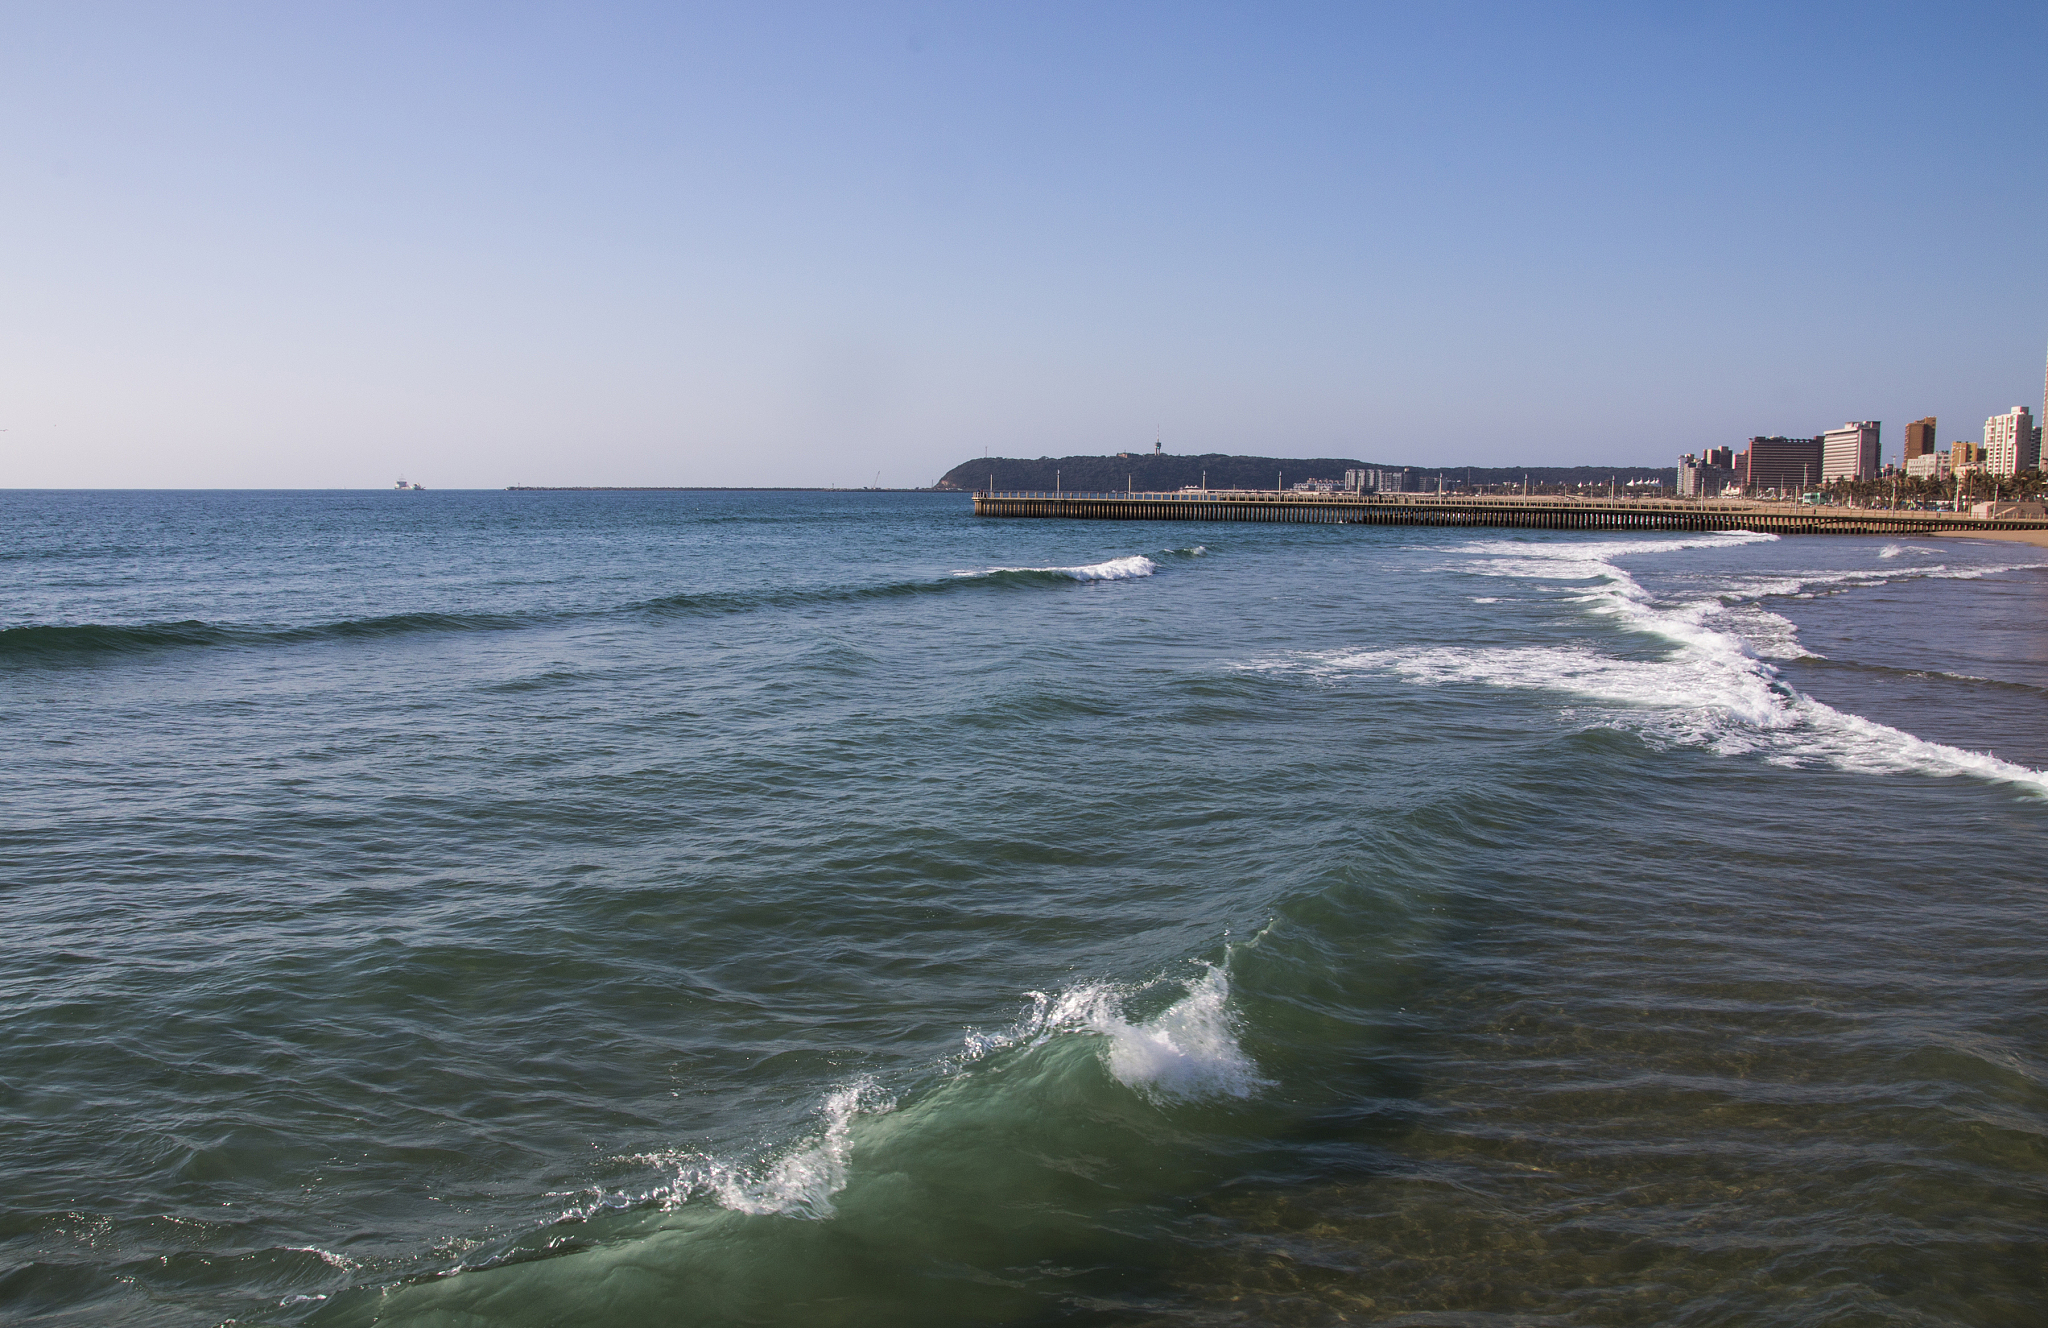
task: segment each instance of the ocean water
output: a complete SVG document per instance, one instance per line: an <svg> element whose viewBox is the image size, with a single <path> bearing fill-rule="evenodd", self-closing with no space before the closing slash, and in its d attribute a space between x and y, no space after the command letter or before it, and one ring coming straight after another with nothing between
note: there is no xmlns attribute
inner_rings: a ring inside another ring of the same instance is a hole
<svg viewBox="0 0 2048 1328"><path fill-rule="evenodd" d="M2042 1324L2048 1291L2048 550L1980 542L973 520L964 497L884 494L77 493L0 493L0 917L0 1320L59 1325Z"/></svg>

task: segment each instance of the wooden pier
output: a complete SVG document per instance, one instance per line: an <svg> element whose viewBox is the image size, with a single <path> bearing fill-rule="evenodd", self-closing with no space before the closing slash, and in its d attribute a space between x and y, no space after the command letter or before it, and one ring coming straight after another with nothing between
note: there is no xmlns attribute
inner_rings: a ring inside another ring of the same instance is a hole
<svg viewBox="0 0 2048 1328"><path fill-rule="evenodd" d="M1975 534L2048 540L2048 520L1975 517L1967 514L1839 507L1748 500L1598 499L1561 496L1442 496L1415 494L1300 493L1287 491L1216 490L1155 493L1072 493L1029 491L976 492L973 497L975 516L1104 520L1171 520L1455 526L1588 530L1756 531L1780 534L1935 535Z"/></svg>

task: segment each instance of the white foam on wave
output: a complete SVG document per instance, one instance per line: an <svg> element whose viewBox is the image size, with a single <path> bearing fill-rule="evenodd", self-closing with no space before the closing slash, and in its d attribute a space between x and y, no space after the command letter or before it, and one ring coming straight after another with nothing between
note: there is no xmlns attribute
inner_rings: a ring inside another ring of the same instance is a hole
<svg viewBox="0 0 2048 1328"><path fill-rule="evenodd" d="M1771 666L1741 654L1648 661L1618 659L1581 648L1545 647L1484 649L1446 647L1380 651L1334 651L1304 661L1311 672L1385 672L1428 687L1468 683L1556 693L1636 708L1594 716L1597 726L1625 729L1651 739L1704 747L1725 755L1757 753L1780 765L1828 764L1853 773L1967 775L2024 786L2048 795L2048 774L1980 753L1940 744L1826 705L1780 682Z"/></svg>
<svg viewBox="0 0 2048 1328"><path fill-rule="evenodd" d="M1874 569L1841 569L1729 577L1716 593L1724 601L1753 599L1768 596L1810 598L1858 589L1868 589L1914 580L1972 580L2005 573L2048 568L2048 561L2037 560L1969 566L1953 566L1943 563ZM1940 550L1908 548L1909 553L1935 554Z"/></svg>
<svg viewBox="0 0 2048 1328"><path fill-rule="evenodd" d="M1158 569L1158 564L1143 555L1133 555L1087 565L1040 567L996 567L977 571L967 570L954 571L953 576L964 578L976 578L1008 573L1036 573L1066 576L1077 581L1122 580L1152 576Z"/></svg>
<svg viewBox="0 0 2048 1328"><path fill-rule="evenodd" d="M1980 579L1987 576L2014 571L2048 569L2048 562L2035 561L1969 568L1953 569L1942 566L1926 569L1911 569L1909 574L1951 579Z"/></svg>
<svg viewBox="0 0 2048 1328"><path fill-rule="evenodd" d="M1474 684L1559 693L1622 707L1593 717L1597 725L1633 731L1653 741L1702 746L1723 754L1754 753L1780 765L1824 764L1855 773L1969 775L2048 795L2048 773L1926 739L1834 708L1788 686L1768 660L1809 656L1790 621L1753 603L1753 596L1791 594L1819 584L1870 584L1873 577L1926 576L1968 578L2044 565L2027 563L1978 568L1903 568L1891 573L1828 572L1738 579L1693 602L1660 603L1610 558L1715 545L1704 539L1543 546L1502 541L1468 546L1456 552L1494 557L1493 565L1465 568L1492 575L1599 582L1573 598L1631 630L1661 637L1675 648L1665 659L1629 659L1608 655L1586 646L1429 647L1319 651L1251 666L1316 674L1380 672L1425 686Z"/></svg>
<svg viewBox="0 0 2048 1328"><path fill-rule="evenodd" d="M1096 1035L1103 1065L1117 1081L1158 1103L1251 1095L1267 1084L1237 1040L1226 967L1205 965L1201 977L1185 983L1178 999L1151 1018L1131 1018L1128 1002L1159 984L1084 984L1055 994L1028 992L1025 1017L1002 1031L969 1030L960 1053L940 1064L954 1073L999 1051L1039 1045L1061 1036ZM827 1093L818 1107L819 1126L792 1144L752 1160L732 1161L694 1150L663 1150L618 1158L665 1174L655 1185L637 1190L596 1188L556 1196L575 1200L556 1217L558 1223L582 1222L604 1211L655 1206L670 1210L701 1198L740 1213L820 1220L835 1216L834 1198L846 1186L858 1120L894 1112L898 1102L865 1077Z"/></svg>
<svg viewBox="0 0 2048 1328"><path fill-rule="evenodd" d="M1775 534L1744 531L1729 531L1685 537L1624 541L1542 542L1510 540L1484 540L1451 547L1443 552L1478 557L1486 561L1465 564L1462 569L1481 575L1505 577L1534 577L1556 580L1597 580L1614 570L1611 559L1619 556L1733 547L1779 540Z"/></svg>
<svg viewBox="0 0 2048 1328"><path fill-rule="evenodd" d="M637 1196L622 1192L595 1192L562 1215L562 1220L584 1219L601 1209L638 1206L649 1202L673 1209L701 1196L739 1213L818 1219L830 1218L836 1212L832 1199L844 1188L853 1147L852 1130L858 1117L886 1114L897 1105L872 1079L862 1079L828 1092L819 1105L820 1127L781 1151L751 1163L722 1160L696 1151L670 1151L632 1155L628 1160L671 1173L668 1180Z"/></svg>
<svg viewBox="0 0 2048 1328"><path fill-rule="evenodd" d="M1717 614L1709 608L1706 616L1717 621L1725 618L1725 623L1753 654L1764 659L1781 660L1824 657L1799 641L1797 626L1790 620L1750 601L1731 605Z"/></svg>
<svg viewBox="0 0 2048 1328"><path fill-rule="evenodd" d="M1180 998L1151 1018L1133 1019L1125 1012L1130 999L1157 985L1084 984L1055 994L1027 992L1029 1007L1022 1020L998 1032L970 1031L946 1067L957 1070L1002 1050L1041 1044L1061 1035L1098 1035L1103 1065L1116 1080L1158 1102L1185 1101L1218 1096L1248 1097L1266 1083L1237 1041L1226 968L1206 965L1199 979L1185 983ZM701 1198L740 1213L816 1219L835 1216L834 1197L846 1186L857 1120L894 1111L898 1103L867 1078L835 1088L819 1103L819 1127L785 1148L750 1161L731 1161L693 1150L666 1150L621 1158L667 1174L657 1185L637 1191L595 1188L579 1193L557 1221L583 1221L602 1211L655 1205L669 1210Z"/></svg>
<svg viewBox="0 0 2048 1328"><path fill-rule="evenodd" d="M960 1062L970 1062L1007 1048L1040 1044L1058 1035L1080 1033L1099 1036L1103 1065L1118 1082L1156 1101L1189 1101L1212 1097L1248 1097L1267 1084L1237 1040L1235 1022L1229 1007L1229 978L1223 966L1205 966L1203 976L1187 984L1182 997L1150 1019L1132 1020L1125 1011L1136 990L1110 983L1080 985L1055 994L1027 992L1031 1007L1019 1022L1000 1032L971 1031L967 1036Z"/></svg>

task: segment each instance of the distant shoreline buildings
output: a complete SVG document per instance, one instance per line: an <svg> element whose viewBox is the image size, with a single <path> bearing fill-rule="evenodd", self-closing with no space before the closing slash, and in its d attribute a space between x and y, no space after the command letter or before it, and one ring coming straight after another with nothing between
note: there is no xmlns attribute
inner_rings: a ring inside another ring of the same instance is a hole
<svg viewBox="0 0 2048 1328"><path fill-rule="evenodd" d="M1880 421L1851 421L1813 437L1753 436L1739 453L1726 446L1683 455L1678 465L1676 486L1679 496L1701 498L1726 494L1747 496L1804 494L1816 485L1879 479L1887 475L1940 482L1975 475L2009 479L2041 470L2043 427L2025 405L1985 419L1981 443L1958 440L1946 451L1936 448L1937 419L1930 415L1906 425L1901 463L1894 468L1883 464ZM2042 419L2048 419L2048 372L2044 372Z"/></svg>
<svg viewBox="0 0 2048 1328"><path fill-rule="evenodd" d="M1365 468L1346 470L1343 487L1346 491L1361 493L1399 493L1413 491L1416 485L1407 468Z"/></svg>

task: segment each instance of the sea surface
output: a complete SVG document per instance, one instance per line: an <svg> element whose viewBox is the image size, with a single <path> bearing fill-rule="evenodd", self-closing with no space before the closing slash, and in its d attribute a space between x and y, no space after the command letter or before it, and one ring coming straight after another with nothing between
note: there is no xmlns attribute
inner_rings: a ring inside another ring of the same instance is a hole
<svg viewBox="0 0 2048 1328"><path fill-rule="evenodd" d="M847 493L11 493L0 512L0 1321L56 1325L1635 1325L2024 1325L2048 1317L2048 549L1967 541L974 519L963 496Z"/></svg>

